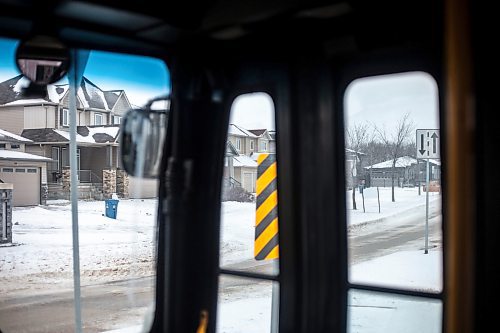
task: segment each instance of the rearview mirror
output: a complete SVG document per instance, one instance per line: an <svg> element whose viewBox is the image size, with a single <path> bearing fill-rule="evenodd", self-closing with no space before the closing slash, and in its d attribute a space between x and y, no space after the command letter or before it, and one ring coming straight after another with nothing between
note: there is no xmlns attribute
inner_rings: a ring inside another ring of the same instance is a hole
<svg viewBox="0 0 500 333"><path fill-rule="evenodd" d="M32 82L38 85L47 85L58 81L67 73L69 66L69 51L65 45L56 38L48 36L37 36L21 42L17 49L16 56L16 62L22 74Z"/></svg>
<svg viewBox="0 0 500 333"><path fill-rule="evenodd" d="M156 178L159 176L162 156L166 137L168 117L168 98L162 97L150 101L143 109L132 109L127 112L122 122L120 140L121 155L123 167L128 174L135 177L148 178ZM158 110L153 107L158 104L162 105Z"/></svg>

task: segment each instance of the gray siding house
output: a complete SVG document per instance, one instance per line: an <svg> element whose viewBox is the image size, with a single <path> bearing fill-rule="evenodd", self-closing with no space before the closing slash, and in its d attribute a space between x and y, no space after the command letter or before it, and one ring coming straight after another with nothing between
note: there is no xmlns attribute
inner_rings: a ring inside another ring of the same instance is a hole
<svg viewBox="0 0 500 333"><path fill-rule="evenodd" d="M267 129L255 129L247 130L235 124L229 125L224 176L224 183L233 186L240 186L250 193L255 193L256 189L257 171L257 158L260 153L276 153L275 135L275 131L272 136Z"/></svg>
<svg viewBox="0 0 500 333"><path fill-rule="evenodd" d="M414 158L409 156L405 156L397 159L394 171L395 186L414 186L424 182L426 178L426 161L418 161ZM388 187L392 187L392 176L393 172L392 165L392 159L369 166L365 167L365 172L370 180L370 186ZM430 167L429 172L430 181L440 181L440 162L435 160L430 160L429 163Z"/></svg>
<svg viewBox="0 0 500 333"><path fill-rule="evenodd" d="M138 182L130 181L120 165L118 138L121 120L124 115L132 106L123 90L102 90L84 76L77 92L77 151L79 190L80 197L98 199L110 197L114 193L128 197L130 184ZM25 146L26 152L51 159L44 176L48 184L47 198L69 198L69 112L68 108L69 96L69 85L48 85L44 96L34 98L23 96L23 89L28 83L24 76L20 75L0 83L0 128L21 136L30 140ZM143 197L156 196L156 183L148 183L149 189L140 192Z"/></svg>

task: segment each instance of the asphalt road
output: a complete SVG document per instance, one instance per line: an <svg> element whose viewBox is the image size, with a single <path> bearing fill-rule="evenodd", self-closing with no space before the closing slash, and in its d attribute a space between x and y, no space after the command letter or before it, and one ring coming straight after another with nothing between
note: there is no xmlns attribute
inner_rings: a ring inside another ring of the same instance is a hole
<svg viewBox="0 0 500 333"><path fill-rule="evenodd" d="M154 299L154 281L152 277L85 286L81 289L82 299L82 318L84 332L94 333L113 329L117 325L122 327L133 326L141 321ZM25 332L30 333L39 332L62 333L74 331L74 316L73 291L68 290L30 296L24 296L0 301L0 328L3 333ZM393 219L354 230L349 233L349 257L350 265L403 249L424 249L425 211L414 211L399 217L396 224ZM429 247L441 246L441 221L438 209L433 209L429 222ZM219 288L227 294L241 286L249 286L263 282L256 280L248 280L222 275ZM271 274L273 270L272 262L259 262L251 260L243 262L228 268Z"/></svg>

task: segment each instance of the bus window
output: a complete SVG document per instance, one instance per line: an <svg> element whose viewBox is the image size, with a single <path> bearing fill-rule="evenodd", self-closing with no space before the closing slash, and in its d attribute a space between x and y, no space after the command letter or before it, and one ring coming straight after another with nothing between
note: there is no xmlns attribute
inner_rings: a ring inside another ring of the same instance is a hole
<svg viewBox="0 0 500 333"><path fill-rule="evenodd" d="M7 206L11 219L8 224L8 235L0 248L0 316L1 330L5 332L46 332L84 330L103 332L118 329L130 329L136 331L149 327L155 306L156 239L157 181L129 176L123 169L119 149L120 122L128 110L138 108L153 98L167 93L169 88L169 74L164 62L154 58L96 51L80 51L87 54L88 60L76 93L76 181L72 181L70 132L72 107L67 77L47 86L44 95L36 98L23 96L23 90L29 82L18 72L13 62L17 41L1 38L0 79L0 110L2 117L0 124L0 144L9 142L8 149L0 149L0 171L13 166L26 169L26 173L0 172L0 180L11 185ZM72 215L71 185L77 188L77 215ZM73 252L74 218L78 221L78 251ZM23 161L16 160L16 154L22 154ZM15 151L9 148L15 144L20 147Z"/></svg>
<svg viewBox="0 0 500 333"><path fill-rule="evenodd" d="M278 282L272 282L277 280L279 255L278 232L276 137L274 121L274 105L270 96L262 92L238 96L232 104L226 147L223 178L221 228L220 264L222 273L219 280L219 315L217 327L219 332L270 332L273 325L277 325Z"/></svg>
<svg viewBox="0 0 500 333"><path fill-rule="evenodd" d="M383 312L392 313L382 325L391 332L414 330L424 332L439 332L443 306L439 298L443 288L443 268L441 172L439 109L439 100L436 82L430 75L422 72L404 73L364 78L353 81L347 88L344 101L345 119L345 156L348 245L348 276L350 284L359 288L379 287L397 291L422 292L430 298L413 298L351 289L349 296L349 329L359 332L364 332L363 328L373 328L373 322ZM396 316L402 322L392 322Z"/></svg>

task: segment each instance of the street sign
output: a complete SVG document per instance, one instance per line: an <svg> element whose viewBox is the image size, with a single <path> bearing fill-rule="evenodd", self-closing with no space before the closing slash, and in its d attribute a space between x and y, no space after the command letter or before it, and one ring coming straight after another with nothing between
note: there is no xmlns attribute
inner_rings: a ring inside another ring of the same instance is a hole
<svg viewBox="0 0 500 333"><path fill-rule="evenodd" d="M439 129L416 129L416 144L417 152L416 156L420 159L440 159L440 136Z"/></svg>

